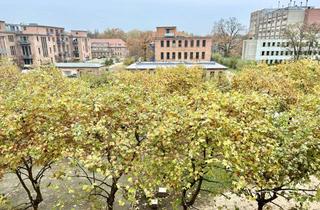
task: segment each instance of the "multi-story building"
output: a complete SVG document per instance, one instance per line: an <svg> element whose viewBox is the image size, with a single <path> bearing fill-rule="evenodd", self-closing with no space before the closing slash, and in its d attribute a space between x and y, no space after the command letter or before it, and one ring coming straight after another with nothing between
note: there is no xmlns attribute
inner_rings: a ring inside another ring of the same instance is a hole
<svg viewBox="0 0 320 210"><path fill-rule="evenodd" d="M71 31L72 45L73 57L75 60L84 61L88 60L92 58L91 53L91 45L90 40L88 37L88 33L87 31L77 30L73 30Z"/></svg>
<svg viewBox="0 0 320 210"><path fill-rule="evenodd" d="M92 58L115 58L121 60L125 58L128 54L129 52L125 42L121 39L91 39L91 46Z"/></svg>
<svg viewBox="0 0 320 210"><path fill-rule="evenodd" d="M34 67L45 64L60 62L69 62L74 60L81 61L87 60L91 58L90 41L87 35L87 32L81 31L72 31L71 33L67 33L64 28L61 27L47 26L35 24L8 24L3 21L0 21L0 56L4 56L9 57L16 61L17 64L23 67Z"/></svg>
<svg viewBox="0 0 320 210"><path fill-rule="evenodd" d="M251 14L249 33L249 39L244 41L243 45L242 58L246 60L254 60L260 62L265 62L269 64L279 63L285 60L293 59L294 53L290 46L290 43L285 36L284 32L292 25L300 25L304 24L308 25L315 24L320 24L320 10L313 7L303 6L296 6L298 5L275 9L264 9L256 11ZM310 57L314 58L320 55L320 49L315 49Z"/></svg>
<svg viewBox="0 0 320 210"><path fill-rule="evenodd" d="M212 48L212 38L204 36L187 36L182 32L177 31L177 27L157 27L155 34L154 42L155 48L155 60L163 62L184 61L194 62L209 61L211 60Z"/></svg>

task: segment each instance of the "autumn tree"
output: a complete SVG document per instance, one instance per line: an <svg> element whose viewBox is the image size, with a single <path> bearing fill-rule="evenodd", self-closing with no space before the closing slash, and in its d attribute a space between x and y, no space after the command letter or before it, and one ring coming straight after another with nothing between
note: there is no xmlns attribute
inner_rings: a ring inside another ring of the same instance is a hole
<svg viewBox="0 0 320 210"><path fill-rule="evenodd" d="M28 202L20 204L18 207L38 209L43 200L42 187L41 182L47 171L51 168L52 164L62 158L64 150L72 143L71 128L77 116L72 114L75 109L73 96L76 96L80 86L76 86L76 82L68 81L64 78L59 71L51 69L43 69L34 71L24 75L20 75L18 81L12 83L16 85L9 89L5 98L1 98L0 103L0 154L0 167L3 172L15 174L27 195ZM9 77L3 79L7 82L13 75L8 73ZM12 70L8 69L9 73Z"/></svg>
<svg viewBox="0 0 320 210"><path fill-rule="evenodd" d="M262 210L266 204L271 203L277 206L276 199L282 197L288 200L305 196L312 198L318 189L310 183L311 176L316 176L320 167L318 159L319 155L319 132L318 128L319 118L316 110L317 102L310 102L309 97L313 98L315 84L312 78L318 78L320 68L314 62L302 61L301 62L271 67L260 66L260 70L240 72L235 79L233 84L236 91L241 93L234 93L229 102L224 104L230 107L224 109L228 112L229 126L233 127L229 140L225 141L224 157L226 165L230 167L236 179L234 183L237 191L256 200L258 205L258 209ZM308 75L305 79L301 77L302 73ZM308 104L311 106L306 109L303 104Z"/></svg>
<svg viewBox="0 0 320 210"><path fill-rule="evenodd" d="M241 31L242 33L245 27L235 18L233 16L232 18L226 19L222 19L217 22L214 23L213 29L212 31L213 43L217 49L222 55L226 57L230 56L233 52L235 50L241 52L241 46L242 44Z"/></svg>
<svg viewBox="0 0 320 210"><path fill-rule="evenodd" d="M153 56L153 51L151 47L153 47L151 45L153 41L153 32L151 31L146 31L132 30L127 33L127 46L129 50L129 54L137 59L142 59L143 61L147 61L151 59Z"/></svg>
<svg viewBox="0 0 320 210"><path fill-rule="evenodd" d="M125 40L127 39L127 35L126 32L119 28L107 28L104 32L100 33L99 32L98 38L115 39L120 39Z"/></svg>

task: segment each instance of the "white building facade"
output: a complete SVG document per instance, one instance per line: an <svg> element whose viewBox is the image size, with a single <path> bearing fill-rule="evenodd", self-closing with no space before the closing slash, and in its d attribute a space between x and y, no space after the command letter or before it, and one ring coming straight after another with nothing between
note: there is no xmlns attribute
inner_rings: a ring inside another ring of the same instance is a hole
<svg viewBox="0 0 320 210"><path fill-rule="evenodd" d="M264 62L268 64L274 64L293 59L294 57L294 53L288 41L285 37L283 32L290 26L296 24L320 24L320 9L316 9L312 7L302 6L290 6L285 8L271 9L265 9L253 12L251 16L249 34L249 39L243 42L242 59L247 60L251 60L259 62ZM311 53L306 49L302 49L302 55L309 58L317 59L320 55L320 51L318 46L314 46Z"/></svg>

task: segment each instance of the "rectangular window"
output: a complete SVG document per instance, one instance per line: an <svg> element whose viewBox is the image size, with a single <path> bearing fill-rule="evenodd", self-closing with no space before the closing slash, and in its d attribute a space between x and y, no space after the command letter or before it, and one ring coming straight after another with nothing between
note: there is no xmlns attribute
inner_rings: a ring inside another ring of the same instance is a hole
<svg viewBox="0 0 320 210"><path fill-rule="evenodd" d="M202 58L204 61L205 57L205 52L202 52Z"/></svg>
<svg viewBox="0 0 320 210"><path fill-rule="evenodd" d="M265 47L266 46L266 42L263 42L263 47Z"/></svg>
<svg viewBox="0 0 320 210"><path fill-rule="evenodd" d="M170 47L170 40L167 40L166 42L166 46L169 47Z"/></svg>
<svg viewBox="0 0 320 210"><path fill-rule="evenodd" d="M9 42L14 42L14 36L13 35L9 35L8 38Z"/></svg>
<svg viewBox="0 0 320 210"><path fill-rule="evenodd" d="M199 57L199 52L196 52L196 58L198 61Z"/></svg>
<svg viewBox="0 0 320 210"><path fill-rule="evenodd" d="M206 40L203 40L202 42L202 46L205 47L206 47Z"/></svg>
<svg viewBox="0 0 320 210"><path fill-rule="evenodd" d="M164 47L164 41L162 39L161 43L161 47Z"/></svg>
<svg viewBox="0 0 320 210"><path fill-rule="evenodd" d="M48 48L47 44L46 37L41 37L41 42L43 55L44 57L48 57Z"/></svg>
<svg viewBox="0 0 320 210"><path fill-rule="evenodd" d="M165 59L164 58L164 54L165 53L161 52L161 60Z"/></svg>
<svg viewBox="0 0 320 210"><path fill-rule="evenodd" d="M191 40L191 45L190 43L191 47L194 47L194 40Z"/></svg>
<svg viewBox="0 0 320 210"><path fill-rule="evenodd" d="M178 52L178 58L180 61L182 57L182 53L180 52Z"/></svg>
<svg viewBox="0 0 320 210"><path fill-rule="evenodd" d="M12 56L16 55L16 53L15 46L10 46L10 51Z"/></svg>
<svg viewBox="0 0 320 210"><path fill-rule="evenodd" d="M272 46L271 45L270 41L269 43L268 41L268 47Z"/></svg>
<svg viewBox="0 0 320 210"><path fill-rule="evenodd" d="M176 41L174 39L172 42L172 47L175 47L176 45Z"/></svg>
<svg viewBox="0 0 320 210"><path fill-rule="evenodd" d="M178 42L178 47L182 47L182 41L180 39Z"/></svg>
<svg viewBox="0 0 320 210"><path fill-rule="evenodd" d="M172 59L175 60L176 58L176 53L174 51L172 54Z"/></svg>
<svg viewBox="0 0 320 210"><path fill-rule="evenodd" d="M261 55L264 56L265 55L265 51L262 51Z"/></svg>
<svg viewBox="0 0 320 210"><path fill-rule="evenodd" d="M190 59L193 59L193 52L190 52Z"/></svg>
<svg viewBox="0 0 320 210"><path fill-rule="evenodd" d="M36 37L37 41L39 41L39 37L38 36Z"/></svg>
<svg viewBox="0 0 320 210"><path fill-rule="evenodd" d="M188 59L188 53L186 52L184 52L184 59Z"/></svg>
<svg viewBox="0 0 320 210"><path fill-rule="evenodd" d="M267 51L266 54L268 57L270 55L270 51Z"/></svg>
<svg viewBox="0 0 320 210"><path fill-rule="evenodd" d="M166 57L169 61L170 57L170 54L171 53L167 52L167 57Z"/></svg>
<svg viewBox="0 0 320 210"><path fill-rule="evenodd" d="M188 47L188 40L185 40L185 47Z"/></svg>
<svg viewBox="0 0 320 210"><path fill-rule="evenodd" d="M52 51L52 48L51 47L49 49L51 55Z"/></svg>
<svg viewBox="0 0 320 210"><path fill-rule="evenodd" d="M41 51L39 47L38 50L39 55L41 55Z"/></svg>
<svg viewBox="0 0 320 210"><path fill-rule="evenodd" d="M196 46L199 47L200 47L200 40L197 40L196 42Z"/></svg>
<svg viewBox="0 0 320 210"><path fill-rule="evenodd" d="M274 51L271 51L271 56L274 56Z"/></svg>

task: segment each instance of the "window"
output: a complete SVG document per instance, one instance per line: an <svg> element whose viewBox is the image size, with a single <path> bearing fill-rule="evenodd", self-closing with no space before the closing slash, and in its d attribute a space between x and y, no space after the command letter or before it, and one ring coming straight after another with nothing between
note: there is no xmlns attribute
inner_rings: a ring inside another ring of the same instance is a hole
<svg viewBox="0 0 320 210"><path fill-rule="evenodd" d="M191 40L190 46L193 47L194 47L194 40Z"/></svg>
<svg viewBox="0 0 320 210"><path fill-rule="evenodd" d="M161 60L165 59L164 58L164 54L165 53L161 52Z"/></svg>
<svg viewBox="0 0 320 210"><path fill-rule="evenodd" d="M268 52L267 50L266 55L269 56L270 54L269 50Z"/></svg>
<svg viewBox="0 0 320 210"><path fill-rule="evenodd" d="M179 40L178 43L178 47L182 47L182 40Z"/></svg>
<svg viewBox="0 0 320 210"><path fill-rule="evenodd" d="M48 41L50 42L50 37L48 37Z"/></svg>
<svg viewBox="0 0 320 210"><path fill-rule="evenodd" d="M185 47L188 47L188 40L185 40Z"/></svg>
<svg viewBox="0 0 320 210"><path fill-rule="evenodd" d="M200 40L197 40L196 42L196 46L199 47L200 47Z"/></svg>
<svg viewBox="0 0 320 210"><path fill-rule="evenodd" d="M277 42L277 47L280 47L281 43L279 42Z"/></svg>
<svg viewBox="0 0 320 210"><path fill-rule="evenodd" d="M161 43L161 47L164 47L164 41L162 39Z"/></svg>
<svg viewBox="0 0 320 210"><path fill-rule="evenodd" d="M41 55L41 51L39 47L38 50L39 55Z"/></svg>
<svg viewBox="0 0 320 210"><path fill-rule="evenodd" d="M199 52L196 52L196 58L198 61L199 57Z"/></svg>
<svg viewBox="0 0 320 210"><path fill-rule="evenodd" d="M166 29L166 32L167 34L170 33L170 29Z"/></svg>
<svg viewBox="0 0 320 210"><path fill-rule="evenodd" d="M14 42L14 36L13 35L9 35L8 38L9 42Z"/></svg>
<svg viewBox="0 0 320 210"><path fill-rule="evenodd" d="M263 47L265 47L266 46L266 42L263 42Z"/></svg>
<svg viewBox="0 0 320 210"><path fill-rule="evenodd" d="M270 41L269 43L268 41L268 47L272 46L271 45Z"/></svg>
<svg viewBox="0 0 320 210"><path fill-rule="evenodd" d="M203 40L202 42L202 46L205 47L206 47L206 40Z"/></svg>
<svg viewBox="0 0 320 210"><path fill-rule="evenodd" d="M202 59L205 59L205 52L202 52Z"/></svg>
<svg viewBox="0 0 320 210"><path fill-rule="evenodd" d="M165 58L170 59L170 54L171 53L167 52L167 57Z"/></svg>
<svg viewBox="0 0 320 210"><path fill-rule="evenodd" d="M283 50L282 52L281 50L280 55L283 56L284 54Z"/></svg>
<svg viewBox="0 0 320 210"><path fill-rule="evenodd" d="M182 57L182 53L180 52L178 52L178 58L180 61Z"/></svg>
<svg viewBox="0 0 320 210"><path fill-rule="evenodd" d="M57 46L53 45L54 54L56 51L56 47Z"/></svg>
<svg viewBox="0 0 320 210"><path fill-rule="evenodd" d="M190 52L190 59L193 59L193 52Z"/></svg>
<svg viewBox="0 0 320 210"><path fill-rule="evenodd" d="M187 59L188 57L188 53L186 52L184 52L184 59Z"/></svg>
<svg viewBox="0 0 320 210"><path fill-rule="evenodd" d="M16 53L15 46L10 46L10 51L12 56L16 55Z"/></svg>
<svg viewBox="0 0 320 210"><path fill-rule="evenodd" d="M176 58L176 53L174 51L172 54L172 59L175 60Z"/></svg>
<svg viewBox="0 0 320 210"><path fill-rule="evenodd" d="M48 57L48 48L47 44L46 37L41 37L41 42L43 55L44 57Z"/></svg>
<svg viewBox="0 0 320 210"><path fill-rule="evenodd" d="M49 49L51 55L52 51L52 48L51 47Z"/></svg>
<svg viewBox="0 0 320 210"><path fill-rule="evenodd" d="M274 51L271 51L271 56L274 56Z"/></svg>
<svg viewBox="0 0 320 210"><path fill-rule="evenodd" d="M170 42L171 41L167 40L166 45L168 47L170 47Z"/></svg>
<svg viewBox="0 0 320 210"><path fill-rule="evenodd" d="M176 41L174 39L172 42L172 47L175 47L176 45Z"/></svg>
<svg viewBox="0 0 320 210"><path fill-rule="evenodd" d="M261 55L264 56L265 55L265 51L262 51Z"/></svg>
<svg viewBox="0 0 320 210"><path fill-rule="evenodd" d="M273 48L275 46L275 42L273 42L272 44Z"/></svg>

